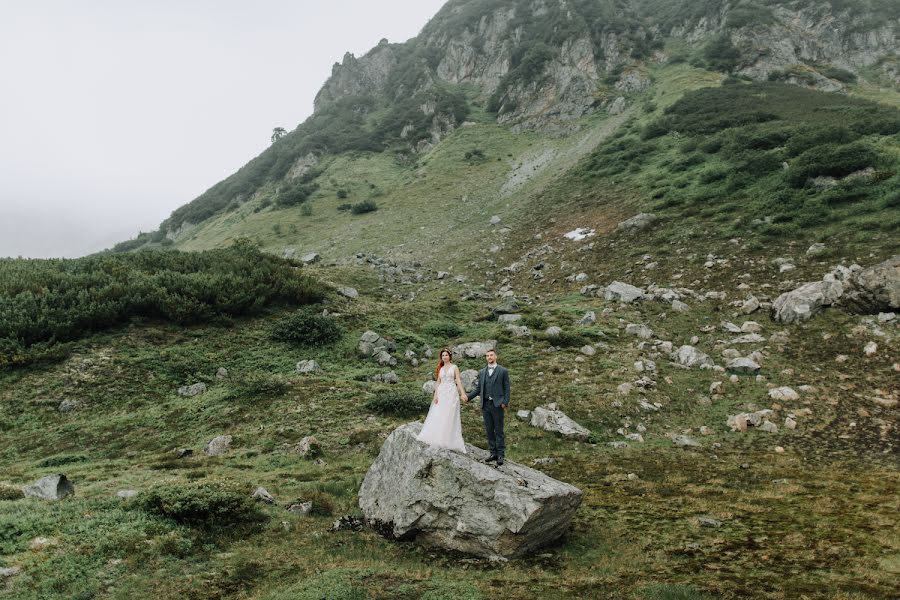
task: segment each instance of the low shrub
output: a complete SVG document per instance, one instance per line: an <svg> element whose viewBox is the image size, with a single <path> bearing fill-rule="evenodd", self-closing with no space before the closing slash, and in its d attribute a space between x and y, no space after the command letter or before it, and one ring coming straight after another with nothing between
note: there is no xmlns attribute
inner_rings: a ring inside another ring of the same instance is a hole
<svg viewBox="0 0 900 600"><path fill-rule="evenodd" d="M376 413L405 417L409 417L426 413L430 406L431 398L423 394L420 389L393 389L389 390L380 390L363 404L365 408Z"/></svg>
<svg viewBox="0 0 900 600"><path fill-rule="evenodd" d="M299 310L281 319L274 324L270 332L271 338L277 341L310 347L317 347L331 344L339 340L343 333L342 329L336 322L333 317L321 315L313 309L307 309Z"/></svg>
<svg viewBox="0 0 900 600"><path fill-rule="evenodd" d="M283 377L263 372L252 372L245 375L232 378L229 383L230 390L227 395L228 398L239 399L272 398L284 395L290 387Z"/></svg>
<svg viewBox="0 0 900 600"><path fill-rule="evenodd" d="M376 211L378 207L376 202L370 200L366 200L356 203L352 204L350 209L352 214L358 215Z"/></svg>
<svg viewBox="0 0 900 600"><path fill-rule="evenodd" d="M461 326L454 322L450 321L431 321L425 325L424 329L423 329L426 334L435 338L446 339L456 338L462 334L464 330Z"/></svg>
<svg viewBox="0 0 900 600"><path fill-rule="evenodd" d="M220 482L200 482L189 484L163 484L140 493L131 500L130 507L153 515L170 519L182 525L206 529L211 529L242 525L258 525L268 519L251 498L250 489Z"/></svg>

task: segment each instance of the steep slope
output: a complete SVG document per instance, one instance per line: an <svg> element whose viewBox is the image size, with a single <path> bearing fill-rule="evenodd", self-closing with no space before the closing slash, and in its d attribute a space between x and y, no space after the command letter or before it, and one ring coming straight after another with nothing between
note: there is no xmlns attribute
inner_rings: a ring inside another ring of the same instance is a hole
<svg viewBox="0 0 900 600"><path fill-rule="evenodd" d="M361 58L347 54L317 95L314 115L232 176L172 214L156 232L119 245L119 250L170 243L186 248L207 248L248 234L273 251L288 247L323 250L342 237L357 243L337 241L332 259L344 259L356 251L388 252L392 245L359 233L365 228L391 231L395 243L407 247L447 236L426 219L416 227L396 228L404 218L429 214L434 206L467 198L488 213L501 211L505 178L521 178L523 162L545 164L548 155L564 153L568 167L593 147L583 139L598 140L612 128L601 116L662 107L696 85L708 85L724 73L761 81L769 80L858 95L897 106L897 8L891 2L707 2L690 4L653 0L638 2L449 1L415 38L403 44L381 43ZM351 218L333 209L360 202L373 202L380 211ZM465 191L449 199L440 186L451 182L461 190L463 179L481 192L478 198ZM524 212L518 199L529 194L527 187L517 185L515 214ZM546 165L556 177L568 170ZM459 221L467 230L478 220ZM335 229L315 221L334 221ZM462 202L461 212L474 213ZM598 126L604 134L587 133Z"/></svg>

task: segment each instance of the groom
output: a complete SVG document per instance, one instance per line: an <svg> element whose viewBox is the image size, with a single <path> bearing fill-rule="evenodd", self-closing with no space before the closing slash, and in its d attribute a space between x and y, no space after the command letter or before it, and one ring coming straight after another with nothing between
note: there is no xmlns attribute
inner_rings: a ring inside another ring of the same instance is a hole
<svg viewBox="0 0 900 600"><path fill-rule="evenodd" d="M510 399L510 387L508 370L497 364L497 355L495 349L490 349L486 353L487 366L479 371L477 385L474 391L468 394L468 402L479 396L482 400L482 414L489 447L490 455L484 462L496 462L497 466L504 465L505 441L503 428L504 424L504 418Z"/></svg>

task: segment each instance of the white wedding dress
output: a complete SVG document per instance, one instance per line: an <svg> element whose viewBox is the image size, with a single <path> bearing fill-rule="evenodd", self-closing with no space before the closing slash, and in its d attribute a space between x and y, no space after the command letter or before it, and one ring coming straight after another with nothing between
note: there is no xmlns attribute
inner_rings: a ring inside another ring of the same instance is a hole
<svg viewBox="0 0 900 600"><path fill-rule="evenodd" d="M467 453L461 431L460 404L460 397L455 381L456 366L451 364L441 368L437 389L438 404L432 403L422 428L416 439L432 445Z"/></svg>

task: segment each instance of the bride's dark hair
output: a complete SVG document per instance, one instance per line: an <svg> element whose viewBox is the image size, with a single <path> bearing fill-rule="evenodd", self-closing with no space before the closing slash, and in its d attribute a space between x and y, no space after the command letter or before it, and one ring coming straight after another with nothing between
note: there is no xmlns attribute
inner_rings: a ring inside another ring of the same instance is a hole
<svg viewBox="0 0 900 600"><path fill-rule="evenodd" d="M435 380L437 381L439 380L441 368L444 366L443 357L443 353L446 352L450 355L451 362L453 355L450 349L445 347L440 350L439 355L439 361L437 365L435 376Z"/></svg>

